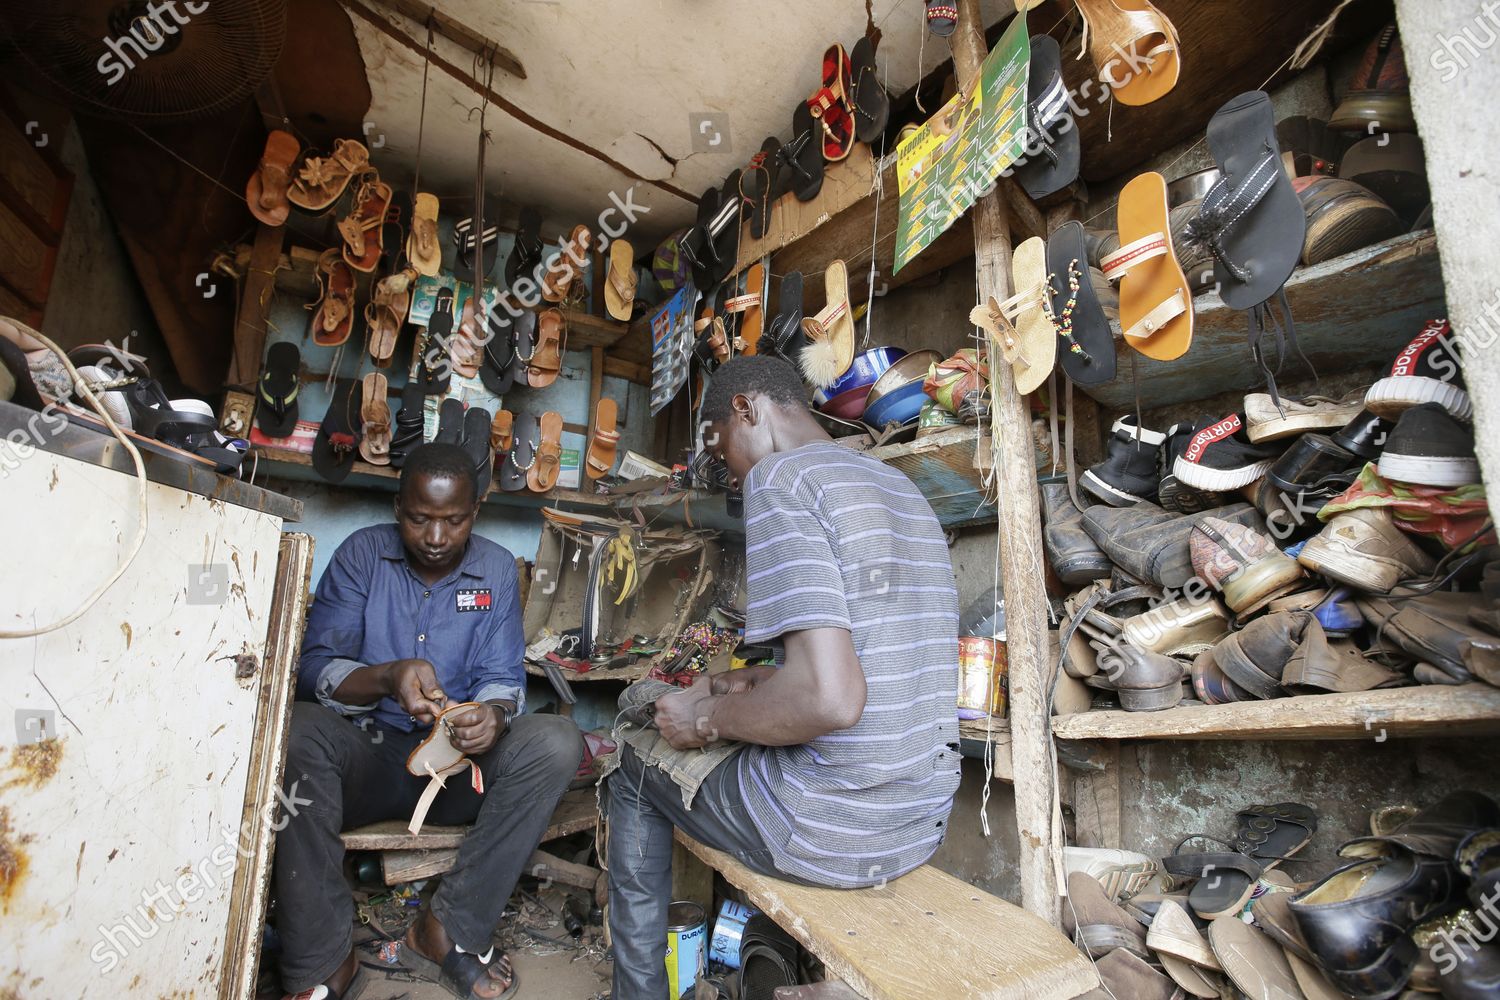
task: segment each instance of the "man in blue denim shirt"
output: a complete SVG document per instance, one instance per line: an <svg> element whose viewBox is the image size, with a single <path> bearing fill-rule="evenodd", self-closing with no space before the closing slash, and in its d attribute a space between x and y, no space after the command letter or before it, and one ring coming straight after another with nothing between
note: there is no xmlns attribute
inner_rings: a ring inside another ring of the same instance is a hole
<svg viewBox="0 0 1500 1000"><path fill-rule="evenodd" d="M491 998L507 995L516 978L506 955L496 955L490 940L504 906L577 768L583 749L575 724L557 716L520 715L526 693L516 559L500 545L470 534L479 508L471 459L457 445L428 444L411 453L403 468L393 524L357 530L339 547L319 583L303 642L284 782L287 813L276 843L275 872L283 986L289 997L340 1000L359 968L351 947L353 907L343 875L340 832L376 821L409 818L429 779L408 774L404 761L446 707L472 701L476 707L450 718L454 745L479 765L486 792L476 793L464 772L449 781L428 812L428 822L471 825L454 868L398 946L397 962L419 977L443 982L455 995Z"/></svg>

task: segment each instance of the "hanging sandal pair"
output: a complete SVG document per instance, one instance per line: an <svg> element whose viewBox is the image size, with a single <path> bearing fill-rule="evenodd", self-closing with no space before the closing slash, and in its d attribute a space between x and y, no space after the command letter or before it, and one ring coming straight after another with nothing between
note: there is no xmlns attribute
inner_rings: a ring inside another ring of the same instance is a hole
<svg viewBox="0 0 1500 1000"><path fill-rule="evenodd" d="M1001 303L991 295L985 303L974 307L970 313L970 322L988 332L1004 361L1011 365L1017 393L1024 395L1033 392L1044 383L1055 365L1058 346L1058 332L1047 309L1047 279L1044 240L1033 236L1016 247L1012 256L1013 286L1020 291Z"/></svg>
<svg viewBox="0 0 1500 1000"><path fill-rule="evenodd" d="M391 188L372 171L362 181L356 193L350 214L338 222L338 230L343 240L343 259L352 269L369 274L375 270L383 254L383 236L386 217L393 196Z"/></svg>
<svg viewBox="0 0 1500 1000"><path fill-rule="evenodd" d="M385 368L390 366L398 337L410 309L413 285L418 273L411 269L406 269L376 281L370 302L364 307L370 356L378 367Z"/></svg>
<svg viewBox="0 0 1500 1000"><path fill-rule="evenodd" d="M822 60L821 85L807 100L809 111L821 129L821 150L826 162L838 162L848 158L855 141L855 120L850 102L853 80L848 54L840 43L835 43L827 48Z"/></svg>
<svg viewBox="0 0 1500 1000"><path fill-rule="evenodd" d="M1181 71L1180 43L1174 24L1148 0L1074 0L1083 19L1083 32L1079 59L1086 52L1090 53L1098 70L1098 77L1122 104L1139 106L1158 100L1174 88Z"/></svg>

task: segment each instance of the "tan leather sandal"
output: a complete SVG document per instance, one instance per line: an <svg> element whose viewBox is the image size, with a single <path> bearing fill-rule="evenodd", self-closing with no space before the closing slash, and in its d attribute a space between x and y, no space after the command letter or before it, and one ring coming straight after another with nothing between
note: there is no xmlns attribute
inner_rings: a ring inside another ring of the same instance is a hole
<svg viewBox="0 0 1500 1000"><path fill-rule="evenodd" d="M251 212L261 222L275 227L284 224L290 212L288 190L291 180L291 169L301 151L301 146L297 139L289 133L281 130L271 130L268 135L265 148L257 169L250 177L246 189L246 201Z"/></svg>
<svg viewBox="0 0 1500 1000"><path fill-rule="evenodd" d="M620 435L617 427L618 409L616 401L608 397L601 397L596 408L593 430L587 451L586 472L589 479L598 479L608 474L614 465Z"/></svg>
<svg viewBox="0 0 1500 1000"><path fill-rule="evenodd" d="M445 787L445 778L467 767L471 770L471 785L477 794L484 794L483 775L476 763L452 745L453 732L450 718L477 708L488 708L480 703L464 702L447 708L439 715L426 739L411 751L406 762L407 771L414 776L431 778L414 810L408 829L413 836L419 833L428 812L439 791Z"/></svg>
<svg viewBox="0 0 1500 1000"><path fill-rule="evenodd" d="M567 327L563 313L558 308L550 308L541 313L538 319L537 342L528 362L527 381L531 387L540 388L552 385L560 373L565 348Z"/></svg>
<svg viewBox="0 0 1500 1000"><path fill-rule="evenodd" d="M561 439L563 421L560 413L549 411L543 414L540 420L540 438L533 463L528 472L527 484L530 491L542 493L550 491L556 484L560 473Z"/></svg>
<svg viewBox="0 0 1500 1000"><path fill-rule="evenodd" d="M370 353L375 364L380 368L390 367L397 339L410 307L412 286L417 272L408 268L378 281L373 288L371 301L365 307Z"/></svg>
<svg viewBox="0 0 1500 1000"><path fill-rule="evenodd" d="M374 272L383 251L383 232L386 213L393 196L390 186L373 174L362 182L350 214L338 223L338 229L344 241L343 258L354 269L367 273Z"/></svg>
<svg viewBox="0 0 1500 1000"><path fill-rule="evenodd" d="M593 238L586 226L579 225L574 228L566 245L548 265L542 284L542 296L545 301L557 303L566 300L583 284L577 280L588 265Z"/></svg>
<svg viewBox="0 0 1500 1000"><path fill-rule="evenodd" d="M333 152L329 157L308 157L289 186L286 197L292 204L307 211L319 212L329 207L341 197L352 178L371 170L368 149L358 140L339 139L335 144Z"/></svg>
<svg viewBox="0 0 1500 1000"><path fill-rule="evenodd" d="M420 192L415 196L411 230L407 240L406 250L408 259L418 274L431 277L438 275L441 266L442 254L438 234L439 200L430 193Z"/></svg>
<svg viewBox="0 0 1500 1000"><path fill-rule="evenodd" d="M329 249L320 256L317 270L323 294L316 306L312 322L313 341L319 346L336 347L346 342L352 330L355 279L352 271L336 249Z"/></svg>
<svg viewBox="0 0 1500 1000"><path fill-rule="evenodd" d="M362 394L361 411L362 432L359 448L360 455L366 461L375 465L388 465L390 461L391 429L391 416L388 399L388 382L385 375L377 372L367 373L362 382Z"/></svg>

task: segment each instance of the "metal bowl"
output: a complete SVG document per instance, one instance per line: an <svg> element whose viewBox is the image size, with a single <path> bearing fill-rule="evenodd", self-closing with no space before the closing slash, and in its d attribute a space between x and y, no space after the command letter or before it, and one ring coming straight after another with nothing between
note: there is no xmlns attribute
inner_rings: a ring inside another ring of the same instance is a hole
<svg viewBox="0 0 1500 1000"><path fill-rule="evenodd" d="M1168 183L1167 188L1168 209L1170 209L1194 200L1201 200L1221 177L1222 173L1218 167L1210 167L1184 176Z"/></svg>
<svg viewBox="0 0 1500 1000"><path fill-rule="evenodd" d="M859 420L864 413L870 389L869 384L852 388L818 404L818 409L831 416L846 420Z"/></svg>
<svg viewBox="0 0 1500 1000"><path fill-rule="evenodd" d="M857 389L868 390L892 365L907 354L903 349L890 347L880 347L863 351L855 356L848 370L829 387L816 389L814 395L815 402L820 409L826 409L833 400Z"/></svg>
<svg viewBox="0 0 1500 1000"><path fill-rule="evenodd" d="M914 381L920 386L932 365L943 360L945 355L933 350L918 350L910 353L894 363L872 386L866 402L867 409L876 405L888 394Z"/></svg>

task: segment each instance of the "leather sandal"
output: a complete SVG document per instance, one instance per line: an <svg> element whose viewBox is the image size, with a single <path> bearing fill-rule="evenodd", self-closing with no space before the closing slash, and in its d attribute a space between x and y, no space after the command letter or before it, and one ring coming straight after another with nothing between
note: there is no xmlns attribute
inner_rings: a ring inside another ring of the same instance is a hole
<svg viewBox="0 0 1500 1000"><path fill-rule="evenodd" d="M440 205L437 196L420 191L415 198L411 229L406 246L407 257L412 266L419 274L430 277L437 276L441 267L442 253L437 229Z"/></svg>
<svg viewBox="0 0 1500 1000"><path fill-rule="evenodd" d="M307 157L287 189L287 198L294 205L310 212L320 212L334 204L342 195L353 177L371 170L368 149L358 140L341 139L336 141L331 155L327 157Z"/></svg>
<svg viewBox="0 0 1500 1000"><path fill-rule="evenodd" d="M378 372L370 372L363 378L361 408L362 430L359 446L360 455L365 461L375 465L389 465L391 460L391 416L388 399L388 382L385 375Z"/></svg>
<svg viewBox="0 0 1500 1000"><path fill-rule="evenodd" d="M828 388L852 365L854 352L854 326L850 309L846 262L839 259L831 262L825 271L825 306L817 315L802 319L802 330L808 342L799 359L804 378L816 387Z"/></svg>
<svg viewBox="0 0 1500 1000"><path fill-rule="evenodd" d="M284 224L290 212L290 205L287 196L291 178L291 169L301 151L300 142L289 133L281 130L271 130L268 134L265 148L257 169L248 180L246 190L246 202L251 212L260 222L274 227Z"/></svg>
<svg viewBox="0 0 1500 1000"><path fill-rule="evenodd" d="M1058 331L1048 310L1046 249L1041 237L1031 237L1016 247L1012 259L1012 277L1017 293L1000 303L993 296L970 311L970 322L986 331L999 346L1002 359L1011 366L1018 394L1030 394L1045 383L1056 362L1058 346Z"/></svg>
<svg viewBox="0 0 1500 1000"><path fill-rule="evenodd" d="M606 311L616 320L627 323L630 319L637 293L638 277L634 265L634 251L632 245L623 239L613 239L610 244L606 282L604 287Z"/></svg>
<svg viewBox="0 0 1500 1000"><path fill-rule="evenodd" d="M766 281L766 269L763 262L757 261L746 270L744 280L745 291L726 300L723 306L724 312L740 316L734 342L734 352L743 355L753 355L758 353L763 330L764 300ZM722 356L721 362L728 359Z"/></svg>
<svg viewBox="0 0 1500 1000"><path fill-rule="evenodd" d="M549 410L540 417L540 438L536 446L535 459L527 474L527 486L532 492L545 493L555 487L560 472L561 440L563 421L559 413Z"/></svg>
<svg viewBox="0 0 1500 1000"><path fill-rule="evenodd" d="M564 302L575 290L575 282L581 287L581 282L576 281L587 266L593 238L586 226L578 225L573 230L567 243L549 264L542 282L542 296L545 301L556 303Z"/></svg>
<svg viewBox="0 0 1500 1000"><path fill-rule="evenodd" d="M855 142L855 122L849 101L852 84L851 70L848 55L841 44L836 43L825 50L822 65L822 85L808 98L807 105L813 117L821 127L821 145L824 159L829 162L837 162L848 158Z"/></svg>
<svg viewBox="0 0 1500 1000"><path fill-rule="evenodd" d="M1081 49L1091 52L1100 79L1123 105L1143 105L1161 98L1175 86L1180 73L1180 49L1177 31L1171 21L1148 0L1075 0L1084 21Z"/></svg>
<svg viewBox="0 0 1500 1000"><path fill-rule="evenodd" d="M1125 343L1149 358L1165 361L1176 359L1188 350L1193 334L1193 314L1190 289L1175 256L1168 217L1166 181L1160 173L1145 172L1132 179L1121 192L1118 204L1118 229L1122 246L1100 262L1105 279L1120 283L1120 319Z"/></svg>
<svg viewBox="0 0 1500 1000"><path fill-rule="evenodd" d="M532 388L542 388L554 384L560 372L566 341L567 325L563 313L558 308L550 308L538 315L537 324L538 331L536 345L528 360L527 381Z"/></svg>
<svg viewBox="0 0 1500 1000"><path fill-rule="evenodd" d="M374 271L382 255L385 216L392 198L391 187L373 174L363 181L354 199L354 206L350 214L338 223L338 230L344 241L343 258L353 269L367 273Z"/></svg>
<svg viewBox="0 0 1500 1000"><path fill-rule="evenodd" d="M369 352L375 364L383 369L390 366L398 337L411 303L411 286L416 277L416 271L407 269L375 282L371 300L365 307Z"/></svg>
<svg viewBox="0 0 1500 1000"><path fill-rule="evenodd" d="M316 306L311 324L314 344L325 347L337 347L346 342L352 330L355 281L354 274L337 249L329 249L320 256L316 270L324 293Z"/></svg>
<svg viewBox="0 0 1500 1000"><path fill-rule="evenodd" d="M608 474L614 465L620 435L617 428L618 406L613 398L601 397L597 405L592 433L587 451L586 472L589 479L598 479Z"/></svg>
<svg viewBox="0 0 1500 1000"><path fill-rule="evenodd" d="M504 962L510 971L510 985L496 1000L509 1000L518 992L520 985L519 974L504 952L500 952L493 946L482 955L464 951L455 944L440 964L419 953L403 939L394 943L392 962L417 978L441 985L453 996L462 1000L473 997L473 987L487 979L494 979L489 974L490 967L497 962Z"/></svg>
<svg viewBox="0 0 1500 1000"><path fill-rule="evenodd" d="M414 810L408 829L413 836L419 833L426 815L438 793L445 785L445 778L467 767L470 771L471 785L476 794L484 794L483 775L477 764L451 744L453 733L450 717L488 706L473 702L464 702L446 708L435 721L427 737L409 753L406 763L407 772L417 777L426 777L430 779Z"/></svg>
<svg viewBox="0 0 1500 1000"><path fill-rule="evenodd" d="M498 454L509 452L513 444L513 435L514 415L508 410L501 409L495 413L491 423L490 438L491 447Z"/></svg>

